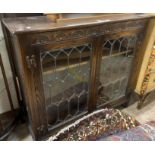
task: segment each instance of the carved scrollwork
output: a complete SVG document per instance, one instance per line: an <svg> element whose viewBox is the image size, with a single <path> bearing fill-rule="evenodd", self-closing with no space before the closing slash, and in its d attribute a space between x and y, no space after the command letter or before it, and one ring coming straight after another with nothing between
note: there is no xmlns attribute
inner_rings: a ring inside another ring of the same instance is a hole
<svg viewBox="0 0 155 155"><path fill-rule="evenodd" d="M30 38L32 39L30 40L32 45L45 44L57 42L67 40L71 40L77 38L85 38L94 35L100 35L118 32L131 30L144 28L147 22L147 20L140 20L136 21L128 21L116 23L110 23L102 24L95 26L90 26L81 28L77 28L66 30L58 30L50 32L45 32L33 34Z"/></svg>
<svg viewBox="0 0 155 155"><path fill-rule="evenodd" d="M91 27L87 29L86 30L86 36L95 35L100 34L102 32L101 27L102 26L93 26L95 27Z"/></svg>
<svg viewBox="0 0 155 155"><path fill-rule="evenodd" d="M74 38L83 38L81 37L85 36L85 32L82 30L76 30L78 31L73 31L71 32L71 36Z"/></svg>

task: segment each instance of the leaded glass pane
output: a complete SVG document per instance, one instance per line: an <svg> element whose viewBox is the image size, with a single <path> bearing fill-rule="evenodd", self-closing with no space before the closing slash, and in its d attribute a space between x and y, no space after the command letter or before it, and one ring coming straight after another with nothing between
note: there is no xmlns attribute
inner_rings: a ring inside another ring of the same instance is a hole
<svg viewBox="0 0 155 155"><path fill-rule="evenodd" d="M75 117L86 111L87 111L88 97L88 85L90 69L90 60L92 48L90 44L86 44L82 45L74 46L68 48L56 49L58 50L45 51L41 53L42 73L43 77L44 91L46 106L48 121L49 126L51 127L52 126L60 123L71 118L71 117L76 116Z"/></svg>
<svg viewBox="0 0 155 155"><path fill-rule="evenodd" d="M100 74L100 79L98 82L98 106L107 104L109 102L113 101L122 97L126 95L125 94L129 77L130 70L134 54L134 52L136 41L136 36L130 36L128 37L123 37L116 39L107 40L103 42L102 49L101 53L102 53L101 61Z"/></svg>

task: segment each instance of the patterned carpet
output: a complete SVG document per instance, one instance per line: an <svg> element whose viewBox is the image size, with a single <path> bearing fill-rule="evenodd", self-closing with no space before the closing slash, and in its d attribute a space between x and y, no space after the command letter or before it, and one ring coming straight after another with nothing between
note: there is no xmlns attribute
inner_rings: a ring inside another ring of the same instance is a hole
<svg viewBox="0 0 155 155"><path fill-rule="evenodd" d="M140 123L144 123L150 121L154 119L155 121L155 101L152 101L152 102L140 110L137 110L137 103L135 103L132 105L122 110L125 112L136 118ZM28 128L26 124L22 124L24 125L19 125L9 137L8 140L13 141L32 141L32 138L28 130Z"/></svg>
<svg viewBox="0 0 155 155"><path fill-rule="evenodd" d="M117 109L106 109L108 108L104 109L97 110L94 112L85 116L80 119L76 121L72 124L60 130L57 134L50 137L49 140L52 141L96 141L101 138L106 137L110 135L112 135L116 133L126 131L126 130L134 128L140 124L133 118L127 114Z"/></svg>

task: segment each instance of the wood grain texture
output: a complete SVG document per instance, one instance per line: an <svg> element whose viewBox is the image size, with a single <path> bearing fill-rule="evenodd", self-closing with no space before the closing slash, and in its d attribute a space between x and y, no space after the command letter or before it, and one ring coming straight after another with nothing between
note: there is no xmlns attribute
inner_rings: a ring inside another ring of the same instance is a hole
<svg viewBox="0 0 155 155"><path fill-rule="evenodd" d="M96 35L96 36L100 35L104 35L121 32L121 33L130 31L134 31L142 29L146 26L147 22L147 20L138 20L136 21L131 21L119 22L111 24L109 23L96 26L91 26L83 28L78 27L78 28L67 30L61 30L52 32L38 33L31 35L30 40L32 45L35 46L36 44L36 46L44 44L50 44L63 41L69 41L73 39L88 38L88 37Z"/></svg>
<svg viewBox="0 0 155 155"><path fill-rule="evenodd" d="M141 49L141 53L142 53L140 57L140 60L142 60L141 65L140 74L139 72L138 80L135 91L139 94L145 94L145 90L147 93L147 87L148 79L147 82L144 78L146 74L146 77L149 71L148 65L152 51L152 50L154 43L155 37L154 39L155 31L155 19L152 19L152 21L151 19L147 28L147 31L145 35ZM147 80L147 77L146 78Z"/></svg>
<svg viewBox="0 0 155 155"><path fill-rule="evenodd" d="M137 34L143 34L149 19L153 16L147 15L142 14L140 15L129 15L101 18L101 21L98 21L99 19L94 20L90 19L89 22L75 22L67 24L68 23L55 23L45 17L32 17L26 18L4 19L3 23L12 38L12 42L9 44L13 44L12 52L14 56L14 64L16 68L21 88L24 101L25 101L29 117L30 129L34 139L39 140L44 139L57 128L58 128L72 120L66 120L60 124L54 127L56 128L51 130L48 126L47 117L47 113L45 97L45 93L43 88L42 65L41 67L40 53L43 52L52 51L56 49L60 49L85 44L92 44L91 67L89 85L89 98L88 111L90 112L95 110L97 106L97 83L99 79L100 63L102 41L108 39L116 39L123 36L128 36ZM111 102L105 106L110 106L114 107L123 103L125 103L129 100L129 96L127 95L116 101ZM76 120L79 116L71 118ZM60 58L59 62L65 58ZM142 42L138 41L140 45L137 46L140 46ZM74 56L71 57L74 59Z"/></svg>
<svg viewBox="0 0 155 155"><path fill-rule="evenodd" d="M2 20L6 27L9 29L10 33L14 34L15 33L36 32L41 32L64 29L69 29L77 27L83 27L93 26L97 25L110 23L112 24L118 22L129 21L133 21L150 18L154 16L153 15L147 14L124 14L124 16L115 15L115 16L113 15L109 17L103 17L97 20L91 20L83 22L78 22L76 23L75 21L71 23L56 23L52 21L45 16L28 17L10 18L4 19Z"/></svg>

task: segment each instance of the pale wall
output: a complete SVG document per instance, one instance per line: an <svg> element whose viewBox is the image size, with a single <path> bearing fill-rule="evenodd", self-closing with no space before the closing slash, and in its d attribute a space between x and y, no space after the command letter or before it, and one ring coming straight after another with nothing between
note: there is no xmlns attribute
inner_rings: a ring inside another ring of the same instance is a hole
<svg viewBox="0 0 155 155"><path fill-rule="evenodd" d="M2 61L3 61L7 77L8 80L11 93L11 97L12 97L15 108L17 108L18 107L16 94L14 85L12 77L12 73L11 71L9 62L8 57L6 50L5 41L3 35L3 33L1 27L1 23L0 25L0 52L2 57ZM1 67L0 69L0 114L6 112L10 110L10 106L9 101L7 95L6 89L4 84L3 75L2 77Z"/></svg>

